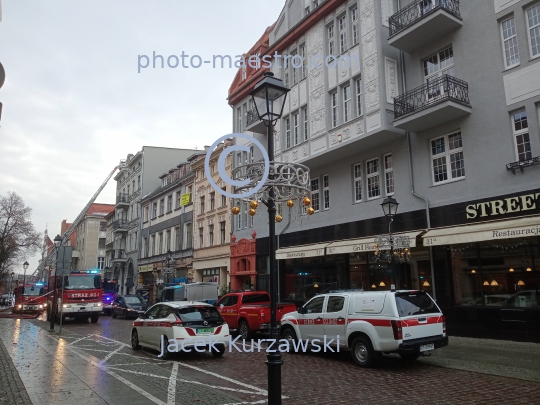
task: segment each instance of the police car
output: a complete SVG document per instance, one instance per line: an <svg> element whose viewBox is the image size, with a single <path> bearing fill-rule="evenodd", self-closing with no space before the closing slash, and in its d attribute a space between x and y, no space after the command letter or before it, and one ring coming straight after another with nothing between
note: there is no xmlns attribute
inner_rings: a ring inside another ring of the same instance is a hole
<svg viewBox="0 0 540 405"><path fill-rule="evenodd" d="M131 334L131 342L133 350L138 350L143 346L160 351L159 358L169 359L174 352L202 352L209 351L216 357L222 356L229 345L229 339L230 335L228 326L215 307L207 303L187 301L174 301L155 304L133 322L133 326Z"/></svg>
<svg viewBox="0 0 540 405"><path fill-rule="evenodd" d="M431 351L448 345L445 318L440 309L431 297L424 291L409 290L405 291L339 292L339 291L318 295L313 298L295 312L284 315L281 320L281 337L287 339L294 352L303 348L298 344L305 340L322 346L333 339L333 343L341 348L347 348L351 350L353 360L357 365L365 367L374 365L383 353L397 353L406 360L412 361L423 355L430 355Z"/></svg>

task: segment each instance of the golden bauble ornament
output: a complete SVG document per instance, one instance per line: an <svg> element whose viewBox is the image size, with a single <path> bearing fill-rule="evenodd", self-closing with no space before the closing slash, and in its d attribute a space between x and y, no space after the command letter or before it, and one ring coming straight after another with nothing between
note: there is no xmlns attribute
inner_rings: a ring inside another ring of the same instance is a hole
<svg viewBox="0 0 540 405"><path fill-rule="evenodd" d="M278 223L282 222L283 218L282 216L278 214L279 215L276 215L275 219L277 223L278 221Z"/></svg>
<svg viewBox="0 0 540 405"><path fill-rule="evenodd" d="M255 200L254 200L250 202L250 208L254 209L258 208L258 202Z"/></svg>
<svg viewBox="0 0 540 405"><path fill-rule="evenodd" d="M232 213L235 215L238 215L240 212L240 208L236 206L235 205L232 209Z"/></svg>
<svg viewBox="0 0 540 405"><path fill-rule="evenodd" d="M287 203L286 203L289 208L292 208L294 205L294 201L292 200L288 200Z"/></svg>
<svg viewBox="0 0 540 405"><path fill-rule="evenodd" d="M304 206L309 206L311 202L310 198L306 197L304 197L302 201L303 201Z"/></svg>
<svg viewBox="0 0 540 405"><path fill-rule="evenodd" d="M307 210L308 215L313 215L315 212L315 210L311 207L310 206Z"/></svg>
<svg viewBox="0 0 540 405"><path fill-rule="evenodd" d="M256 210L254 209L250 209L248 212L250 216L252 216L256 215Z"/></svg>

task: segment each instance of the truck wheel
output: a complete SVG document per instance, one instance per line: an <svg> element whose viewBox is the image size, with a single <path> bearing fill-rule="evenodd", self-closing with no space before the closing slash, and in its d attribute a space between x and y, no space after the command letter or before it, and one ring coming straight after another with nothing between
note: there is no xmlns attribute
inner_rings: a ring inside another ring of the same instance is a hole
<svg viewBox="0 0 540 405"><path fill-rule="evenodd" d="M139 343L138 333L136 329L133 329L132 332L131 337L131 341L132 349L135 350L139 350L141 349L141 345Z"/></svg>
<svg viewBox="0 0 540 405"><path fill-rule="evenodd" d="M252 338L253 334L247 322L243 320L244 321L240 321L238 330L240 335L243 340L247 340Z"/></svg>
<svg viewBox="0 0 540 405"><path fill-rule="evenodd" d="M295 332L292 328L288 327L282 332L282 338L286 340L288 340L287 341L289 345L289 353L297 353L297 350L295 350L294 345L295 344L297 340L297 336Z"/></svg>
<svg viewBox="0 0 540 405"><path fill-rule="evenodd" d="M95 323L94 324L98 322L99 316L100 315L92 315L91 318L91 323Z"/></svg>
<svg viewBox="0 0 540 405"><path fill-rule="evenodd" d="M215 347L211 347L210 352L211 350L211 354L215 357L222 357L225 352L225 346L223 345L216 345Z"/></svg>
<svg viewBox="0 0 540 405"><path fill-rule="evenodd" d="M410 362L417 360L420 356L420 353L404 353L400 354L401 358L405 361Z"/></svg>
<svg viewBox="0 0 540 405"><path fill-rule="evenodd" d="M371 343L369 339L364 337L357 337L353 342L351 347L352 355L354 362L358 365L362 367L369 367L375 364L376 360L375 354Z"/></svg>

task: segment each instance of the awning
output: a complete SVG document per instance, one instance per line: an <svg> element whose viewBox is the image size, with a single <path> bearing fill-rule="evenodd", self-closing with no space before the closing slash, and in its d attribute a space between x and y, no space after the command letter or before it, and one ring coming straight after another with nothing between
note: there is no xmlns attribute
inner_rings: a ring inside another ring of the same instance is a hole
<svg viewBox="0 0 540 405"><path fill-rule="evenodd" d="M310 257L325 256L325 248L329 243L323 243L321 244L316 244L300 246L296 246L288 248L278 249L276 252L276 259L284 259L301 258Z"/></svg>
<svg viewBox="0 0 540 405"><path fill-rule="evenodd" d="M326 248L326 254L330 255L335 254L352 253L372 251L376 251L374 240L376 236L366 237L367 238L354 239L339 241L330 243ZM416 247L416 237L422 233L422 229L414 232L400 233L392 234L395 236L408 236L410 241L410 248Z"/></svg>
<svg viewBox="0 0 540 405"><path fill-rule="evenodd" d="M508 220L487 222L469 225L435 229L428 231L423 237L425 246L445 245L504 239L521 237L536 236L540 235L540 216L532 216Z"/></svg>

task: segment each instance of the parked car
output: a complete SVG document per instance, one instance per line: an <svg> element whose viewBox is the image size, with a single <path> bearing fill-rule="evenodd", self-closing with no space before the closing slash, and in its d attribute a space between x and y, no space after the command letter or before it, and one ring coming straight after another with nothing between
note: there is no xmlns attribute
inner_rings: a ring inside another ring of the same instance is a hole
<svg viewBox="0 0 540 405"><path fill-rule="evenodd" d="M313 298L297 311L284 315L281 321L281 337L290 341L290 348L296 346L293 352L303 350L298 344L302 342L321 345L334 339L334 345L350 349L354 360L357 365L365 367L373 365L385 353L398 353L403 359L411 361L436 349L448 345L445 318L438 306L425 291L374 291L372 292L338 292L319 295Z"/></svg>
<svg viewBox="0 0 540 405"><path fill-rule="evenodd" d="M176 342L185 351L195 351L208 350L216 357L222 356L229 344L229 328L215 307L207 303L182 301L178 302L157 303L134 321L131 336L131 342L133 350L139 350L142 346L161 351L162 359L169 359L172 354L169 350L169 342Z"/></svg>
<svg viewBox="0 0 540 405"><path fill-rule="evenodd" d="M218 300L219 284L214 282L197 282L193 283L176 285L163 288L160 298L161 302L180 301L191 301L204 302L212 304Z"/></svg>
<svg viewBox="0 0 540 405"><path fill-rule="evenodd" d="M510 296L507 299L502 305L506 307L523 308L537 308L540 303L540 290L524 290L526 291L521 291Z"/></svg>
<svg viewBox="0 0 540 405"><path fill-rule="evenodd" d="M237 330L242 339L251 339L256 331L269 332L271 315L270 312L270 296L268 292L264 291L246 291L226 294L217 302L216 307L229 326L230 329ZM283 315L297 310L295 303L277 303L277 320L279 321Z"/></svg>
<svg viewBox="0 0 540 405"><path fill-rule="evenodd" d="M130 317L135 318L146 312L148 306L145 300L139 295L118 295L112 303L111 312L113 318L120 316L127 320L129 316Z"/></svg>

